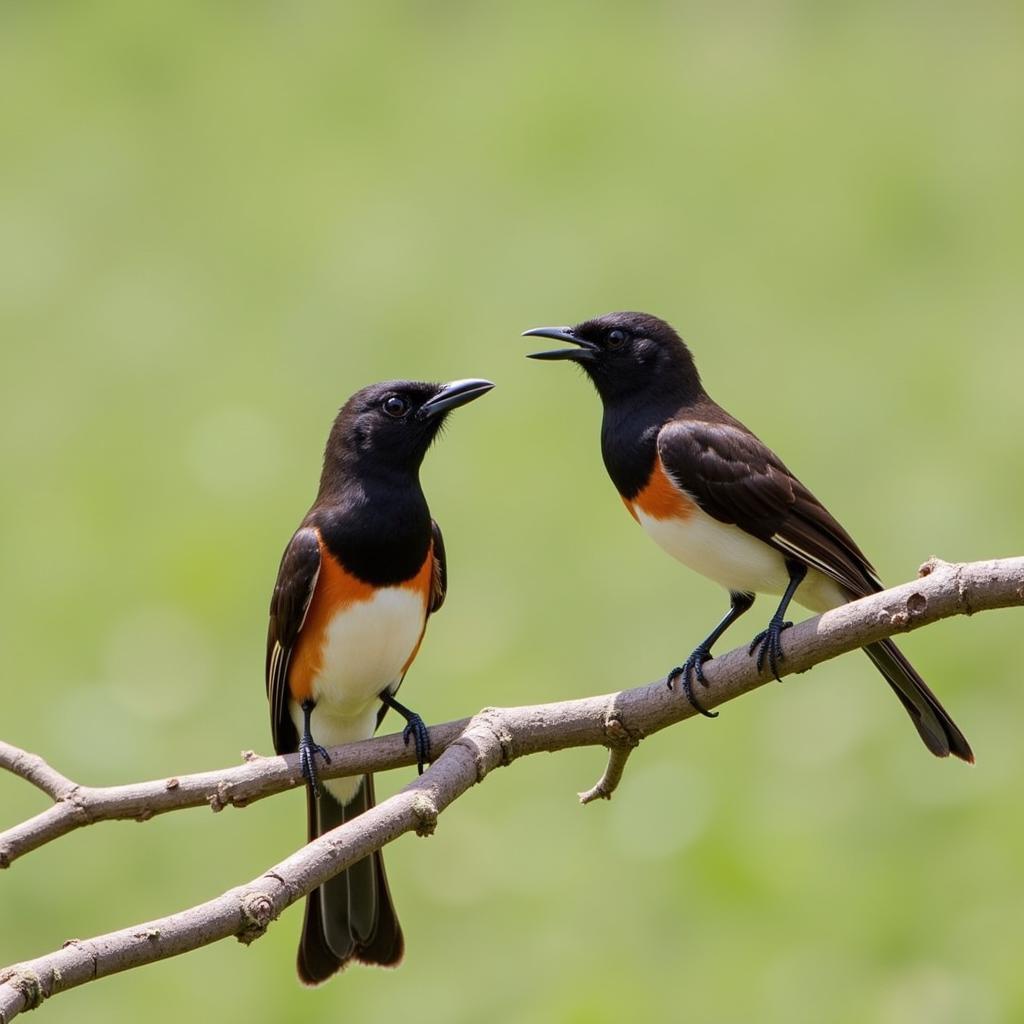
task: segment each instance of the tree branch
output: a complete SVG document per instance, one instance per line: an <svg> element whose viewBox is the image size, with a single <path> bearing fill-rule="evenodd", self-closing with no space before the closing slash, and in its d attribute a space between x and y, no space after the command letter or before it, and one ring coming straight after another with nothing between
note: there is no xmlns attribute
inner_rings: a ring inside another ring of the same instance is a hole
<svg viewBox="0 0 1024 1024"><path fill-rule="evenodd" d="M231 768L110 787L89 787L73 783L49 767L43 759L0 740L0 766L36 784L54 799L54 806L0 833L0 868L9 867L16 859L78 828L104 820L145 820L170 811L206 805L216 812L228 806L243 807L252 802L303 784L298 755L263 757L248 751L242 753L244 764ZM327 778L381 771L416 763L414 750L406 749L397 733L331 750L332 764L319 768L320 777ZM434 727L430 732L434 751L443 750L470 723L468 718Z"/></svg>
<svg viewBox="0 0 1024 1024"><path fill-rule="evenodd" d="M8 1024L19 1012L39 1005L44 998L104 976L183 953L232 935L247 943L255 940L284 909L348 866L407 832L431 833L441 811L493 769L529 754L587 745L604 745L612 751L605 775L585 797L611 796L629 752L641 738L697 713L679 694L668 690L663 681L603 696L527 707L485 710L472 718L431 728L433 750L441 753L424 775L361 816L313 841L254 880L195 907L147 923L87 940L69 940L62 949L0 971L0 1024ZM297 759L248 756L245 764L232 769L132 785L92 789L70 782L36 756L0 743L0 764L43 790L57 802L49 810L0 835L0 863L5 863L83 824L115 818L141 819L181 807L241 805L300 784ZM933 559L921 568L921 579L851 603L787 630L784 674L796 673L869 643L955 615L1024 604L1024 557L954 565ZM707 663L702 703L710 709L771 680L740 648ZM337 749L321 775L331 777L380 771L414 762L398 736L386 736Z"/></svg>

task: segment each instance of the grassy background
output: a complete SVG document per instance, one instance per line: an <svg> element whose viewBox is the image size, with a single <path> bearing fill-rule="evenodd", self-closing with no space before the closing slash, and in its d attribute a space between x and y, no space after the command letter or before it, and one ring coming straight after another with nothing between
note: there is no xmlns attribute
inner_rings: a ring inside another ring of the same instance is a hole
<svg viewBox="0 0 1024 1024"><path fill-rule="evenodd" d="M929 554L965 559L1021 553L1024 215L1020 5L816 4L523 3L351 5L312 3L124 3L6 4L0 9L0 338L2 734L85 782L110 783L233 764L242 748L270 749L262 676L266 608L281 549L314 493L322 444L336 407L364 382L395 376L494 378L495 393L457 416L424 469L425 488L448 541L452 587L404 693L433 722L492 705L578 696L653 679L685 654L725 608L721 592L664 558L625 515L599 464L597 399L568 368L527 363L518 331L620 308L650 309L673 321L693 345L710 391L762 434L842 517L890 581L906 580ZM47 1021L393 1019L588 1022L619 1020L985 1022L1024 1018L1020 920L1024 900L1019 615L1007 611L939 625L905 641L974 744L978 767L933 761L863 657L848 657L643 744L614 803L579 809L574 797L602 768L593 750L522 762L457 803L429 842L406 837L387 852L409 951L400 973L358 970L315 992L300 991L292 974L298 907L250 949L230 942L64 995L43 1011ZM256 874L303 840L302 796L295 794L214 818L201 811L86 830L38 852L0 877L0 964L186 906ZM44 806L27 785L0 778L4 824Z"/></svg>

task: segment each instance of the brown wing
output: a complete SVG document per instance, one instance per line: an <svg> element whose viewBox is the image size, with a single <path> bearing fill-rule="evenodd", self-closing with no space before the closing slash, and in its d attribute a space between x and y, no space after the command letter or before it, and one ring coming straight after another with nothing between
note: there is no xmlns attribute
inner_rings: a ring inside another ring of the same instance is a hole
<svg viewBox="0 0 1024 1024"><path fill-rule="evenodd" d="M266 663L266 684L269 701L274 748L278 754L294 752L298 746L298 736L288 710L288 671L293 648L304 622L320 571L320 548L318 535L314 529L306 527L296 533L285 550L271 600Z"/></svg>
<svg viewBox="0 0 1024 1024"><path fill-rule="evenodd" d="M446 555L442 533L436 521L431 520L432 538L432 556L433 560L429 609L430 614L440 609L444 602L447 590L447 568Z"/></svg>
<svg viewBox="0 0 1024 1024"><path fill-rule="evenodd" d="M861 596L883 589L870 563L847 532L768 447L745 428L729 423L687 422L667 424L658 435L658 452L666 469L681 488L691 495L703 511L719 521L736 525L785 554L825 573L854 595Z"/></svg>

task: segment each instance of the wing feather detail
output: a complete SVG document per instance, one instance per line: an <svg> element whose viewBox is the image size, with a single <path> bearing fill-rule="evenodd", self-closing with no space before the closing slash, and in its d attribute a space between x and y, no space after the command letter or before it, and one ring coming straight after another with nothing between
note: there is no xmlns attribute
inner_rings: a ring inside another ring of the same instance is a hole
<svg viewBox="0 0 1024 1024"><path fill-rule="evenodd" d="M432 568L430 598L428 607L431 614L437 611L442 607L446 596L448 582L446 553L442 533L437 523L432 518L431 522L432 538Z"/></svg>
<svg viewBox="0 0 1024 1024"><path fill-rule="evenodd" d="M319 535L315 529L305 526L295 534L284 552L271 601L267 646L266 685L269 700L274 747L278 754L297 750L298 738L288 708L289 693L288 674L292 652L307 615L320 573L321 559Z"/></svg>
<svg viewBox="0 0 1024 1024"><path fill-rule="evenodd" d="M883 589L876 572L850 535L814 496L762 442L739 423L692 421L671 421L659 432L657 446L663 466L677 485L691 495L704 512L722 522L735 525L790 557L795 558L829 576L854 596L862 596Z"/></svg>

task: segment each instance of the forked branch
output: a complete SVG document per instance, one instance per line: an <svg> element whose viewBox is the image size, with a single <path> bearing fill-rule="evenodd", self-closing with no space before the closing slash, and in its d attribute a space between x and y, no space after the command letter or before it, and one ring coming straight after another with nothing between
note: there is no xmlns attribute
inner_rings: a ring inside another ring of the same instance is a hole
<svg viewBox="0 0 1024 1024"><path fill-rule="evenodd" d="M493 769L528 754L588 745L609 747L610 763L598 784L580 797L585 801L612 795L630 750L644 737L697 713L679 692L671 692L662 681L602 696L526 707L484 710L471 718L431 728L431 742L437 758L424 775L361 816L312 842L251 881L202 904L150 922L86 940L71 940L50 954L0 970L0 1024L53 995L104 976L183 953L230 936L251 943L285 908L354 862L408 832L432 833L440 812ZM65 778L34 755L0 743L0 765L39 787L56 802L45 812L0 834L0 865L6 866L22 855L84 824L120 818L141 819L183 807L242 805L300 784L297 757L262 758L250 754L241 767L117 787L88 788ZM787 633L783 674L799 673L846 652L897 633L913 630L950 616L1024 604L1024 557L955 565L933 560L923 566L918 580L851 603L791 628ZM331 751L332 763L320 771L324 778L376 772L414 763L398 736L385 736ZM701 693L703 706L712 708L760 686L771 679L739 648L706 664L707 689Z"/></svg>

